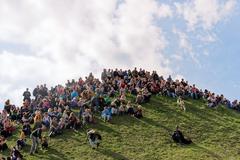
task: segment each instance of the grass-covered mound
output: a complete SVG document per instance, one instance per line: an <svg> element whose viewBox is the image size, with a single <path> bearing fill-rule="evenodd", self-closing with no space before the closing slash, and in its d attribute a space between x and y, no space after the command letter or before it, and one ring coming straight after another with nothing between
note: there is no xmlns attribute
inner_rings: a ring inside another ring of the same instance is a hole
<svg viewBox="0 0 240 160"><path fill-rule="evenodd" d="M77 133L66 130L62 135L50 139L50 148L46 151L39 150L39 154L30 157L29 153L31 142L28 138L28 146L22 151L25 159L41 160L50 160L59 159L64 160L71 159L97 159L101 160L108 159L134 159L151 160L158 159L170 160L175 159L179 160L192 159L200 160L213 159L240 159L240 115L236 112L225 108L221 106L215 109L208 108L203 101L189 100L185 100L186 108L186 112L181 111L176 104L176 99L157 96L153 96L149 104L143 104L144 118L140 120L129 116L124 116L114 117L111 123L103 122L98 116L96 124L87 127L96 129L102 134L103 140L100 147L96 150L91 149L86 139L86 131L81 130ZM170 135L177 125L179 125L185 136L190 137L194 143L188 146L178 145L172 142ZM13 145L20 135L16 132L8 141L9 146ZM3 155L8 156L9 152L4 152Z"/></svg>

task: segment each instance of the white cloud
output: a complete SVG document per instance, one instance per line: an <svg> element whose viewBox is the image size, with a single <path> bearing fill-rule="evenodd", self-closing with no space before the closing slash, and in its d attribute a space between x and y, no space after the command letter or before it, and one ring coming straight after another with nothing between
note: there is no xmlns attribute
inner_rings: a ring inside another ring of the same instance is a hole
<svg viewBox="0 0 240 160"><path fill-rule="evenodd" d="M233 11L234 7L237 2L236 0L228 0L223 3L222 1L218 0L189 0L183 3L176 2L175 4L177 11L177 12L181 17L182 15L184 19L187 23L190 30L194 30L197 28L202 28L206 30L210 30L211 29L219 22L226 17Z"/></svg>
<svg viewBox="0 0 240 160"><path fill-rule="evenodd" d="M172 17L173 15L172 10L169 5L163 4L161 4L158 9L157 16L160 17L164 17L162 18L168 17Z"/></svg>
<svg viewBox="0 0 240 160"><path fill-rule="evenodd" d="M40 83L46 83L50 85L61 83L68 78L77 78L86 74L93 70L95 74L99 74L103 67L116 68L114 67L125 68L142 67L148 69L158 70L163 75L171 74L171 70L168 66L167 59L162 52L168 44L161 28L153 24L154 18L164 18L172 16L172 12L170 7L152 0L142 0L140 4L138 0L127 0L119 4L117 0L106 0L102 1L96 0L71 0L67 1L61 0L44 0L40 1L30 0L16 1L18 0L8 1L0 0L0 42L11 44L21 44L27 47L29 53L22 53L17 51L11 52L3 48L0 54L1 63L0 64L0 81L1 85L0 96L0 104L8 97L19 105L22 93L26 87L33 87Z"/></svg>
<svg viewBox="0 0 240 160"><path fill-rule="evenodd" d="M187 34L184 32L179 30L174 27L172 31L172 32L178 36L179 40L178 42L180 43L178 44L180 49L183 49L184 51L189 53L192 52L192 46L188 39L189 39Z"/></svg>
<svg viewBox="0 0 240 160"><path fill-rule="evenodd" d="M177 54L174 54L170 57L173 58L175 60L179 61L183 60L183 55L179 53L175 53Z"/></svg>
<svg viewBox="0 0 240 160"><path fill-rule="evenodd" d="M214 34L207 33L203 35L199 35L198 38L199 36L199 40L201 40L203 42L208 43L212 43L216 41L216 35Z"/></svg>
<svg viewBox="0 0 240 160"><path fill-rule="evenodd" d="M202 55L209 56L209 52L206 50L204 50L203 53L204 54Z"/></svg>

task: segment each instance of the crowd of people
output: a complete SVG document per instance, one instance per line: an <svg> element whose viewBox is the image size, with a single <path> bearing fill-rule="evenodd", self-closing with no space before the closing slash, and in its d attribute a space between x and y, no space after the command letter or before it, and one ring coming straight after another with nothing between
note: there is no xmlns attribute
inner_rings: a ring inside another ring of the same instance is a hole
<svg viewBox="0 0 240 160"><path fill-rule="evenodd" d="M197 99L206 99L208 107L215 107L221 104L233 109L240 110L240 102L237 101L231 102L222 95L217 95L207 90L198 89L195 84L191 85L183 79L174 81L170 75L166 80L155 71L151 73L143 69L138 70L136 67L134 70L127 70L117 69L113 70L109 69L104 69L101 75L101 80L94 77L91 72L85 79L80 78L77 80L68 80L65 86L59 85L50 88L47 88L46 84L36 86L31 94L28 88L26 90L23 94L23 105L19 107L14 105L8 99L5 103L4 109L0 115L0 129L1 133L0 142L0 151L7 149L6 139L11 136L16 129L16 125L21 125L22 128L20 137L17 143L17 148L14 150L21 149L25 144L26 138L30 136L32 143L30 154L37 153L38 144L41 139L47 147L47 142L43 140L42 131L47 131L49 136L56 136L63 133L63 129L70 129L76 132L89 123L96 123L95 115L97 114L101 115L102 119L109 122L116 116L128 115L137 118L143 118L143 111L141 105L150 101L152 95L160 95L178 98L178 104L183 111L185 111L184 99L188 98ZM127 99L127 94L135 95L135 101L132 102ZM78 114L72 111L74 110L79 110Z"/></svg>

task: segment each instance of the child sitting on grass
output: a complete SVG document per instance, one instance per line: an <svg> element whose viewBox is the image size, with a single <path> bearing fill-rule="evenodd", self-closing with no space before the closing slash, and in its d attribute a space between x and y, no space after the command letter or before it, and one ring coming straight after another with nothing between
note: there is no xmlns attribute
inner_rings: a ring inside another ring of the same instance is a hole
<svg viewBox="0 0 240 160"><path fill-rule="evenodd" d="M21 150L25 145L26 147L26 136L23 130L22 132L21 130L20 137L17 141L16 149L17 148L19 150Z"/></svg>
<svg viewBox="0 0 240 160"><path fill-rule="evenodd" d="M41 139L41 143L42 149L48 149L48 138L45 136L44 135Z"/></svg>

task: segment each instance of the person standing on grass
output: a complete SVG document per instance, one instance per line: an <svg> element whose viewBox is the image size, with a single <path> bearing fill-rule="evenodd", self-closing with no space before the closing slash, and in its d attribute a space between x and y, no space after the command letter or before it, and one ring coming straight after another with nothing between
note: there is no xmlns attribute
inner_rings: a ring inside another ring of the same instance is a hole
<svg viewBox="0 0 240 160"><path fill-rule="evenodd" d="M31 102L31 98L29 97L31 97L31 93L30 93L28 88L27 87L25 92L24 90L23 97L24 97L23 101L28 100L30 102Z"/></svg>
<svg viewBox="0 0 240 160"><path fill-rule="evenodd" d="M42 131L44 129L40 128L38 128L34 130L30 136L30 137L32 140L32 144L30 152L30 155L34 154L32 153L37 153L38 151L37 150L39 143L40 140L42 136L41 137Z"/></svg>
<svg viewBox="0 0 240 160"><path fill-rule="evenodd" d="M178 104L181 110L186 111L186 110L184 101L181 97L180 95L177 101L177 105Z"/></svg>
<svg viewBox="0 0 240 160"><path fill-rule="evenodd" d="M102 139L101 135L94 130L95 129L92 129L88 130L87 134L87 138L91 147L93 148L91 149L95 149L98 148L100 144Z"/></svg>

